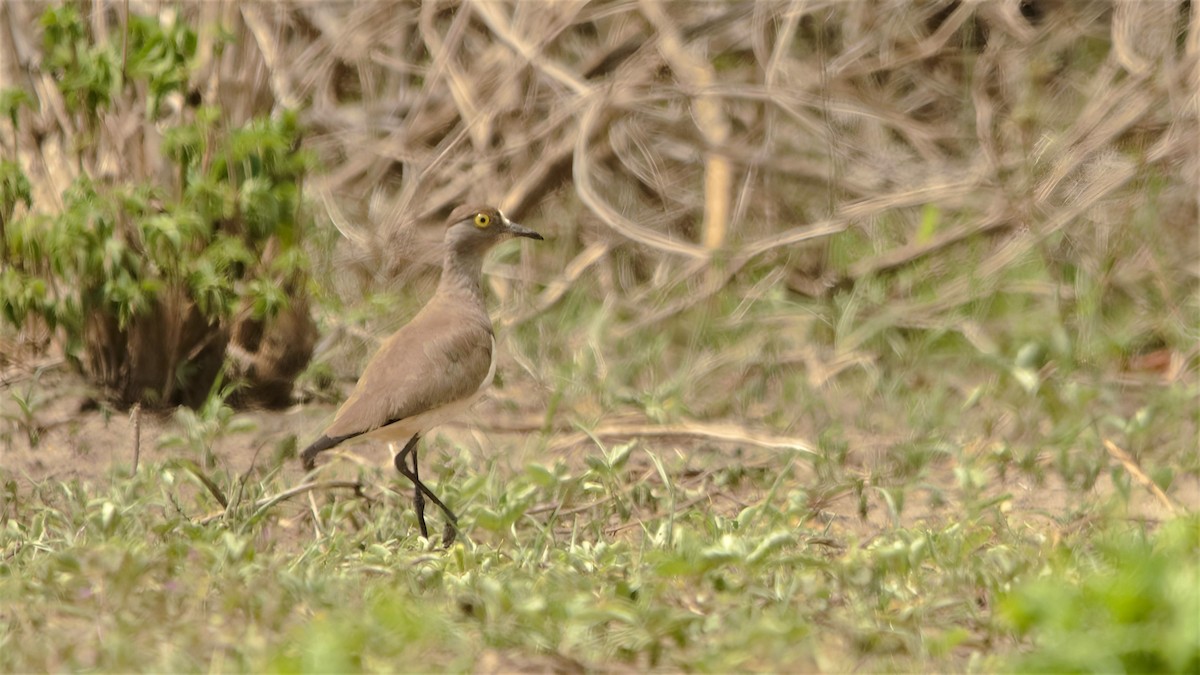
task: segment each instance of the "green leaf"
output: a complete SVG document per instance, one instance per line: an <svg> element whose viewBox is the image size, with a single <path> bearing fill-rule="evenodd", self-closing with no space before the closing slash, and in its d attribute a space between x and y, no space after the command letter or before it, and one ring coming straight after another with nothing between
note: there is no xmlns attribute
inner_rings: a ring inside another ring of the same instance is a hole
<svg viewBox="0 0 1200 675"><path fill-rule="evenodd" d="M241 238L221 234L204 252L204 257L212 266L217 271L228 274L231 278L240 279L244 277L246 269L253 264L255 257L253 253Z"/></svg>
<svg viewBox="0 0 1200 675"><path fill-rule="evenodd" d="M248 290L252 305L252 317L260 320L275 316L279 311L286 307L289 301L289 297L278 284L268 279L259 278L250 282Z"/></svg>
<svg viewBox="0 0 1200 675"><path fill-rule="evenodd" d="M18 112L23 107L33 107L33 102L29 95L24 89L14 87L11 87L0 90L0 114L8 118L14 129L18 128Z"/></svg>
<svg viewBox="0 0 1200 675"><path fill-rule="evenodd" d="M916 242L919 244L925 244L930 242L933 238L940 224L941 218L941 213L939 208L936 204L928 203L923 207L921 221L916 234Z"/></svg>
<svg viewBox="0 0 1200 675"><path fill-rule="evenodd" d="M202 258L196 262L187 276L187 284L192 296L201 312L210 319L219 317L228 316L232 313L233 291L229 279L218 272L209 260Z"/></svg>

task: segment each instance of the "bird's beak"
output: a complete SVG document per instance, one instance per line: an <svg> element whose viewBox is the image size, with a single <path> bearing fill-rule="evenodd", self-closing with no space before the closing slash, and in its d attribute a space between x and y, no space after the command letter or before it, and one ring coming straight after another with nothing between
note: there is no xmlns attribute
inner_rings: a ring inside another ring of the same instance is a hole
<svg viewBox="0 0 1200 675"><path fill-rule="evenodd" d="M502 214L504 225L507 231L515 236L521 237L525 237L537 240L544 240L543 236L531 229L509 220L507 217Z"/></svg>

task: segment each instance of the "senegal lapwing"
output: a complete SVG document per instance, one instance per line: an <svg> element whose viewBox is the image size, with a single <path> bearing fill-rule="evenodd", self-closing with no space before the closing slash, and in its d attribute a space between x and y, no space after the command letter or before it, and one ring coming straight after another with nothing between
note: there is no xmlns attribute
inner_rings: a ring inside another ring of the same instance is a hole
<svg viewBox="0 0 1200 675"><path fill-rule="evenodd" d="M538 233L511 221L499 209L473 206L456 208L449 217L441 278L435 294L411 321L387 338L367 364L354 389L323 434L301 453L304 469L313 470L317 454L349 441L376 440L404 446L394 459L395 468L414 484L414 504L422 536L429 537L423 511L426 497L444 512L448 520L442 543L448 547L456 536L457 517L418 477L417 447L421 436L435 426L450 419L469 407L492 382L496 366L495 340L482 286L481 273L484 256L496 243L513 236L543 239ZM411 455L411 470L406 460Z"/></svg>

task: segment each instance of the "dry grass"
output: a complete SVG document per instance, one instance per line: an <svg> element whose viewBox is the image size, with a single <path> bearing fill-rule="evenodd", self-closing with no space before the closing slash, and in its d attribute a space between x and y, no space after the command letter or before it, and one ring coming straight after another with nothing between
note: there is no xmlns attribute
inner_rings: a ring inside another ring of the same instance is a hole
<svg viewBox="0 0 1200 675"><path fill-rule="evenodd" d="M557 284L571 284L585 266L615 265L612 292L664 287L712 292L762 256L788 268L793 289L819 296L873 274L886 273L968 242L988 242L979 277L995 278L1032 250L1059 257L1061 247L1119 239L1128 202L1150 176L1162 182L1162 228L1188 252L1196 247L1198 164L1196 11L1171 2L1012 2L539 3L206 3L159 11L163 21L187 20L200 27L200 63L192 82L200 101L219 101L235 121L280 106L300 109L327 170L309 187L343 236L339 258L350 278L379 279L437 263L435 224L464 199L496 202L518 217L552 221L552 235L573 242L577 255ZM32 62L39 4L17 3L0 12L0 31L16 37L0 54L0 86L31 85L41 110L16 143L49 205L81 167L71 166L69 144L90 122L69 116L45 77L22 68ZM87 171L156 171L154 129L132 105L99 123L112 131ZM831 265L825 252L830 235L857 231L870 241L870 253L844 265ZM87 5L97 35L118 24L127 11L154 12L158 3ZM1151 272L1136 258L1118 261L1115 275L1196 276L1181 259ZM966 288L951 288L938 306L905 306L902 313L934 319L971 298ZM708 262L714 254L729 262L714 279ZM219 26L234 38L218 49ZM558 207L536 214L551 193Z"/></svg>

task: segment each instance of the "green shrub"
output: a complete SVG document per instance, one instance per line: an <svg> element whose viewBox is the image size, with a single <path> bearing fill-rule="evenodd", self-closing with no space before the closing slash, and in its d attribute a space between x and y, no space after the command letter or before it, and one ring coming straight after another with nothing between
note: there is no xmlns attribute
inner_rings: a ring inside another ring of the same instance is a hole
<svg viewBox="0 0 1200 675"><path fill-rule="evenodd" d="M15 162L0 163L1 308L4 319L18 327L31 320L44 322L59 339L66 354L116 404L199 405L229 358L230 374L242 383L241 399L257 403L286 404L292 381L308 362L316 335L305 297L308 262L301 245L304 222L300 185L313 160L300 146L301 133L294 113L232 124L222 108L191 104L188 79L198 47L195 31L181 23L130 16L127 34L96 42L73 5L62 5L43 13L43 67L51 73L76 126L70 143L79 172L62 193L60 210L37 209L25 174ZM131 138L152 139L160 155L139 169L146 147L122 147L115 128L143 125ZM8 93L0 97L15 133L19 124L19 104L29 97ZM100 169L104 157L122 162L116 179ZM179 105L166 112L165 99L174 95ZM145 98L144 120L136 103ZM14 216L21 201L27 213Z"/></svg>

